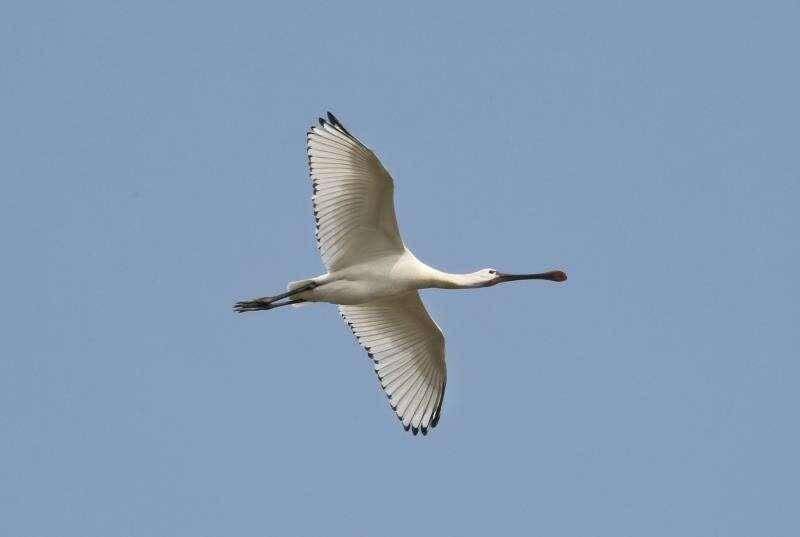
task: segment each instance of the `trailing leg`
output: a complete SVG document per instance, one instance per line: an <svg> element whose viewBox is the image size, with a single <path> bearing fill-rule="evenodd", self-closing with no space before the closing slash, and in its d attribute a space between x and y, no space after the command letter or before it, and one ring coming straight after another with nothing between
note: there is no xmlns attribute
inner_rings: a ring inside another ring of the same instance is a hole
<svg viewBox="0 0 800 537"><path fill-rule="evenodd" d="M234 310L238 313L243 313L253 311L257 311L274 309L283 306L292 305L307 302L303 299L293 299L283 302L264 302L263 299L254 299L256 300L237 302L234 306Z"/></svg>
<svg viewBox="0 0 800 537"><path fill-rule="evenodd" d="M275 296L258 298L253 300L237 302L234 306L234 310L239 313L254 311L273 309L277 307L305 302L303 299L295 299L280 303L278 301L317 287L317 282L310 282L301 286L293 288L286 292Z"/></svg>

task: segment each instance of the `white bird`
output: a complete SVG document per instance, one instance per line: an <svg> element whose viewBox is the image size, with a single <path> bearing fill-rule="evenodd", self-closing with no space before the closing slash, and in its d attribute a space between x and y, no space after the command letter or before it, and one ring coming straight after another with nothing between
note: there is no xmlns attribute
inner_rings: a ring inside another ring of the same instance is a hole
<svg viewBox="0 0 800 537"><path fill-rule="evenodd" d="M486 287L509 281L535 279L563 282L567 275L561 271L526 274L503 274L492 268L466 274L452 274L435 269L419 261L405 245L398 229L393 200L394 181L376 155L356 138L329 112L326 120L321 119L307 132L307 152L313 188L313 202L318 248L328 272L319 276L289 283L286 293L236 303L235 310L240 313L311 302L326 302L338 305L340 314L374 362L374 368L393 409L406 430L425 433L439 422L446 383L445 344L442 332L426 310L417 290L426 288L463 289Z"/></svg>

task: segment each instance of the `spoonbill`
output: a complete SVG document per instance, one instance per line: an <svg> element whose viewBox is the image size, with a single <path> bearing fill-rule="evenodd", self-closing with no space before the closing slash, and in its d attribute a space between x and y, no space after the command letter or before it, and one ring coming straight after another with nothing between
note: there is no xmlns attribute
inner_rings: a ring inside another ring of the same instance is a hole
<svg viewBox="0 0 800 537"><path fill-rule="evenodd" d="M472 289L518 280L546 280L563 283L568 277L560 270L523 274L507 274L490 267L467 274L457 274L440 271L419 261L405 245L399 232L393 201L394 181L376 155L347 130L335 116L329 113L307 132L307 154L313 189L313 204L318 248L327 272L316 277L290 282L285 293L235 303L234 310L240 313L270 309L309 302L324 302L336 304L342 317L374 363L374 369L395 413L407 430L425 435L440 419L446 381L445 343L442 331L428 313L418 293L421 288Z"/></svg>

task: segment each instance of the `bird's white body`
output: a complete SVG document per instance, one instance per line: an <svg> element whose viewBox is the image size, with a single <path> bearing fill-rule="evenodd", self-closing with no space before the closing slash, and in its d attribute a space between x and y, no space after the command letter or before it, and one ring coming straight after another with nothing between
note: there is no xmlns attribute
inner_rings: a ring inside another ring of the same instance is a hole
<svg viewBox="0 0 800 537"><path fill-rule="evenodd" d="M478 285L486 281L481 272L463 275L446 273L424 264L406 249L401 254L390 254L372 259L366 262L356 264L300 282L293 282L290 286L307 281L314 281L318 287L296 294L297 297L310 302L324 302L341 305L356 305L396 296L411 291L429 288L466 288Z"/></svg>
<svg viewBox="0 0 800 537"><path fill-rule="evenodd" d="M439 422L446 383L445 346L443 334L426 310L417 291L426 288L462 289L488 286L519 279L544 279L561 282L567 277L560 271L521 275L504 275L491 268L467 274L451 274L433 268L421 262L407 249L400 236L394 209L394 181L374 153L347 131L339 121L329 113L328 121L322 120L308 132L309 167L314 189L313 201L319 251L329 272L313 278L291 282L286 293L277 296L236 303L236 310L240 312L260 310L309 302L325 302L338 305L341 315L374 362L376 372L396 414L406 428L425 433ZM277 302L290 297L289 302Z"/></svg>

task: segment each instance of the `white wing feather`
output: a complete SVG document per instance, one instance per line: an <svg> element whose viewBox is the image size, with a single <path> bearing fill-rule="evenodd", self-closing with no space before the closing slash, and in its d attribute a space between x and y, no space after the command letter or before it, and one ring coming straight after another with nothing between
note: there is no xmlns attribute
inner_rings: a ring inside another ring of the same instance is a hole
<svg viewBox="0 0 800 537"><path fill-rule="evenodd" d="M400 253L405 249L398 229L393 202L393 180L374 153L348 132L330 112L327 121L319 119L320 125L312 127L308 133L308 153L310 173L314 187L313 202L317 230L316 235L321 256L329 272L394 252Z"/></svg>
<svg viewBox="0 0 800 537"><path fill-rule="evenodd" d="M375 370L395 412L407 431L410 427L415 434L421 430L423 434L438 423L442 406L446 383L445 345L443 335L437 324L432 320L415 290L396 297L359 305L339 306L340 312L361 344L375 363Z"/></svg>

